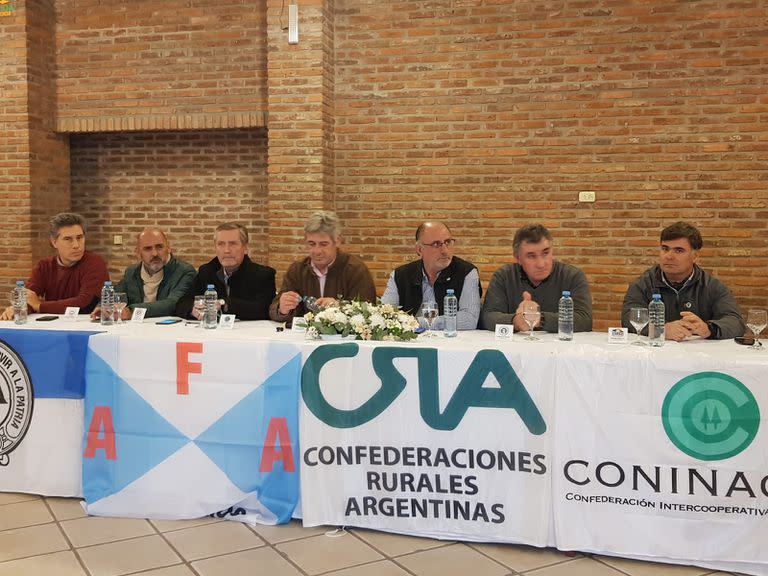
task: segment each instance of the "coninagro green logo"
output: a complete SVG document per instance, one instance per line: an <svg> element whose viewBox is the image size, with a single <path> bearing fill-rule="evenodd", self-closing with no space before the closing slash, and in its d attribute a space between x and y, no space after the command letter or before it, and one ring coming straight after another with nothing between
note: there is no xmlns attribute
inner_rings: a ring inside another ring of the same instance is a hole
<svg viewBox="0 0 768 576"><path fill-rule="evenodd" d="M675 384L667 394L662 407L662 421L666 433L675 446L685 453L696 458L709 461L727 459L745 450L756 436L760 421L760 413L756 400L747 387L733 377L717 372L702 372L685 377Z"/></svg>

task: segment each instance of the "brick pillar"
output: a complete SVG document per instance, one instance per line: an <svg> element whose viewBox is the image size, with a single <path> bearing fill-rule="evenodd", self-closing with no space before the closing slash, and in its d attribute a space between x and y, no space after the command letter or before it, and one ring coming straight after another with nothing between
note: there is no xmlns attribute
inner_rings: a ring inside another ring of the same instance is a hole
<svg viewBox="0 0 768 576"><path fill-rule="evenodd" d="M55 133L56 119L55 61L56 55L56 13L54 0L27 0L27 49L29 110L27 119L29 132L31 216L32 224L32 255L34 260L51 254L47 222L52 215L62 211L70 210L70 152L68 136Z"/></svg>
<svg viewBox="0 0 768 576"><path fill-rule="evenodd" d="M4 7L11 9L0 14L0 36L3 40L0 52L0 93L3 97L0 106L0 201L4 215L5 233L0 236L0 297L10 289L12 279L27 278L32 257L31 242L29 128L27 118L27 69L26 12L21 1Z"/></svg>
<svg viewBox="0 0 768 576"><path fill-rule="evenodd" d="M269 263L281 273L301 254L302 227L307 216L312 210L333 208L333 96L333 0L299 0L299 44L288 45L288 1L283 9L283 0L268 0L268 55L267 59L268 87L268 189Z"/></svg>
<svg viewBox="0 0 768 576"><path fill-rule="evenodd" d="M55 114L54 66L55 44L55 13L53 0L15 0L0 15L0 36L3 40L3 48L0 52L0 93L4 94L0 107L0 125L3 136L0 140L0 201L3 207L6 233L0 236L0 297L13 280L28 277L33 262L51 252L46 239L46 221L51 213L69 208L69 151L66 139L53 133Z"/></svg>

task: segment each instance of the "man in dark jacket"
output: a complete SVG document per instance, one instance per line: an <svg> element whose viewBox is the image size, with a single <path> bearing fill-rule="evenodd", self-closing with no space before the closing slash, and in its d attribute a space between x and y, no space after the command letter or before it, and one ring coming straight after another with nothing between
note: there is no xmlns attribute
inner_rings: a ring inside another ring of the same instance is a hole
<svg viewBox="0 0 768 576"><path fill-rule="evenodd" d="M696 264L703 241L698 229L687 222L676 222L661 231L659 263L646 271L630 285L624 299L622 310L622 325L629 328L629 311L634 307L647 307L654 293L660 293L665 306L665 339L680 341L691 336L712 339L726 339L744 335L745 329L739 308L727 287Z"/></svg>
<svg viewBox="0 0 768 576"><path fill-rule="evenodd" d="M222 305L222 313L233 314L240 320L259 320L268 319L269 306L275 294L275 269L251 261L247 254L248 248L248 230L238 223L225 223L217 227L214 236L216 257L200 267L189 292L178 303L176 310L177 316L199 318L199 312L193 309L195 295L203 295L208 284L214 285Z"/></svg>
<svg viewBox="0 0 768 576"><path fill-rule="evenodd" d="M406 312L416 315L422 303L426 301L436 302L440 316L433 322L433 328L441 329L443 321L443 302L448 289L452 288L458 300L457 329L462 330L473 330L477 328L481 305L480 299L482 292L477 268L471 263L453 255L453 248L456 242L447 226L440 222L425 222L417 228L415 250L421 258L399 267L391 273L384 293L381 299L382 303L401 307Z"/></svg>

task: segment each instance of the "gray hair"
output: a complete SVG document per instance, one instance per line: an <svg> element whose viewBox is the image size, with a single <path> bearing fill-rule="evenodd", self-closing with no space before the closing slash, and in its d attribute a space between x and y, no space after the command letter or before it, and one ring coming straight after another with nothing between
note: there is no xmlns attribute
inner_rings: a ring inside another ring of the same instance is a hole
<svg viewBox="0 0 768 576"><path fill-rule="evenodd" d="M216 241L216 234L220 231L237 230L239 233L240 240L243 245L247 245L249 242L249 235L246 227L240 224L233 222L229 222L227 223L223 223L216 227L214 235L214 241Z"/></svg>
<svg viewBox="0 0 768 576"><path fill-rule="evenodd" d="M84 234L86 230L86 223L84 218L80 215L76 213L70 213L65 212L54 215L49 221L49 232L51 239L56 240L59 235L59 230L64 227L74 226L76 225L81 227Z"/></svg>
<svg viewBox="0 0 768 576"><path fill-rule="evenodd" d="M341 226L339 218L334 212L321 210L313 213L305 224L304 230L305 234L322 233L328 234L334 241L341 235Z"/></svg>

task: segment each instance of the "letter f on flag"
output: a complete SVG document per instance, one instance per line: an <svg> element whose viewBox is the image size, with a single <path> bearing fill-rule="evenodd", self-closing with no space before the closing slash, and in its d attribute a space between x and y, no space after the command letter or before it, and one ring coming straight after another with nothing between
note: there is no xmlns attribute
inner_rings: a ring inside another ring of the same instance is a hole
<svg viewBox="0 0 768 576"><path fill-rule="evenodd" d="M190 362L189 355L195 353L201 354L203 350L203 344L200 342L177 342L176 350L177 370L177 395L189 395L189 374L202 374L202 364L199 362Z"/></svg>

